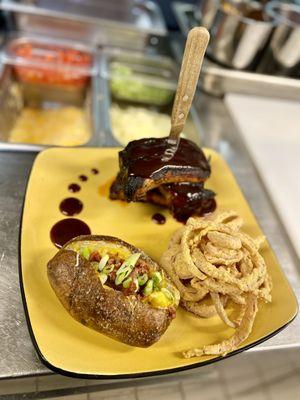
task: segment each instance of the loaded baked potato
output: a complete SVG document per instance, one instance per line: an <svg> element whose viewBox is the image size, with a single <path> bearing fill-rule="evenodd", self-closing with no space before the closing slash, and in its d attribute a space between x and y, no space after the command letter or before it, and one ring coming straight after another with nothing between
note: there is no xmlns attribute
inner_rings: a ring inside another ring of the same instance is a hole
<svg viewBox="0 0 300 400"><path fill-rule="evenodd" d="M158 341L175 316L179 300L179 293L156 263L141 250L115 237L105 236L88 235L78 237L68 242L48 263L48 279L55 293L65 308L75 319L83 324L117 340L133 346L147 347Z"/></svg>

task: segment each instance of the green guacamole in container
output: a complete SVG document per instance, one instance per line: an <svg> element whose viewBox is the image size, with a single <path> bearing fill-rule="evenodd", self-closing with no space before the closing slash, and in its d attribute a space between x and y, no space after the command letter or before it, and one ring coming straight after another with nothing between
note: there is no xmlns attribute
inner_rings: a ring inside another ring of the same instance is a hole
<svg viewBox="0 0 300 400"><path fill-rule="evenodd" d="M160 106L167 105L172 101L174 94L174 90L162 87L159 86L159 80L155 81L155 76L152 82L150 76L134 73L131 68L123 64L117 63L112 66L111 72L110 87L113 97L118 100L124 100Z"/></svg>

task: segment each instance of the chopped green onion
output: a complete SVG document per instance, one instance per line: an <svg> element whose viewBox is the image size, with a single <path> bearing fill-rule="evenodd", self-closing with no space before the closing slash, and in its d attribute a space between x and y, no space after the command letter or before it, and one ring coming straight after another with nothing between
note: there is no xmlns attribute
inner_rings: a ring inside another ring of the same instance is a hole
<svg viewBox="0 0 300 400"><path fill-rule="evenodd" d="M99 268L98 266L99 271L102 271L106 265L109 259L109 255L107 254L105 255L101 258L101 259L99 263Z"/></svg>
<svg viewBox="0 0 300 400"><path fill-rule="evenodd" d="M116 275L115 283L116 285L120 285L125 279L128 275L128 271L124 270L126 271L124 271L120 274ZM130 271L129 272L130 274Z"/></svg>
<svg viewBox="0 0 300 400"><path fill-rule="evenodd" d="M105 273L101 272L99 275L99 278L103 286L105 284L108 278L108 277Z"/></svg>
<svg viewBox="0 0 300 400"><path fill-rule="evenodd" d="M132 281L132 278L130 277L128 278L124 281L123 282L123 286L124 288L128 288L130 285Z"/></svg>
<svg viewBox="0 0 300 400"><path fill-rule="evenodd" d="M152 279L148 280L148 281L143 291L144 295L146 296L150 295L153 291L153 280Z"/></svg>
<svg viewBox="0 0 300 400"><path fill-rule="evenodd" d="M104 273L107 274L111 273L114 269L115 265L114 267L114 264L109 264L111 265L106 265L103 270Z"/></svg>
<svg viewBox="0 0 300 400"><path fill-rule="evenodd" d="M162 277L161 273L156 271L157 272L154 272L151 278L153 279L154 285L155 287L159 287L159 285L162 281Z"/></svg>
<svg viewBox="0 0 300 400"><path fill-rule="evenodd" d="M90 251L88 247L84 247L81 254L82 254L83 257L88 260L90 256Z"/></svg>
<svg viewBox="0 0 300 400"><path fill-rule="evenodd" d="M122 273L124 270L128 268L132 271L136 264L141 254L139 253L135 253L130 256L124 261L119 269L118 268L117 275Z"/></svg>
<svg viewBox="0 0 300 400"><path fill-rule="evenodd" d="M122 270L121 272L119 268L116 273L119 274L123 274L125 272L129 273L133 271L132 270L131 266L126 266L126 267L122 269Z"/></svg>
<svg viewBox="0 0 300 400"><path fill-rule="evenodd" d="M145 272L145 274L138 276L138 278L137 278L139 286L143 286L147 281L148 280L148 276Z"/></svg>

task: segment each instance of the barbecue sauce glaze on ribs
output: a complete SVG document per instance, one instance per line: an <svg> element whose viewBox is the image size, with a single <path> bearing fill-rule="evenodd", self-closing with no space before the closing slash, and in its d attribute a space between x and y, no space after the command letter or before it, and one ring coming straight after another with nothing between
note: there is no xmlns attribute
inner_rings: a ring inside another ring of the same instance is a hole
<svg viewBox="0 0 300 400"><path fill-rule="evenodd" d="M149 202L167 207L178 221L184 222L192 215L202 215L214 211L216 204L214 197L216 193L204 188L204 182L210 175L211 171L210 166L202 150L194 142L181 138L177 147L173 149L174 155L166 159L166 155L170 149L170 143L167 138L148 138L132 141L119 153L119 164L120 170L110 189L110 198L123 200L129 202L134 201Z"/></svg>

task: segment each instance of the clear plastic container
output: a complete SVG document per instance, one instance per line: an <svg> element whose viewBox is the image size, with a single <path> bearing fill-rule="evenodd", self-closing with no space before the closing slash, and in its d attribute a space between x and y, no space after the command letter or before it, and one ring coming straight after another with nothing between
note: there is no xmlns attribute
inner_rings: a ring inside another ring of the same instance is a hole
<svg viewBox="0 0 300 400"><path fill-rule="evenodd" d="M129 57L126 53L119 53L117 56L113 56L110 60L107 72L111 94L114 100L129 101L136 103L158 106L167 106L173 102L177 78L177 73L172 63L167 59L163 57L150 57L131 54Z"/></svg>
<svg viewBox="0 0 300 400"><path fill-rule="evenodd" d="M111 49L106 51L106 65L101 70L101 76L105 78L110 90L107 97L107 112L109 116L107 138L107 145L125 145L130 141L140 139L144 137L163 137L169 134L171 126L171 115L174 97L176 92L178 75L179 70L176 64L168 57L154 56L125 51ZM184 136L199 143L200 139L199 133L200 131L198 118L194 109L192 108L184 129Z"/></svg>
<svg viewBox="0 0 300 400"><path fill-rule="evenodd" d="M2 57L3 63L12 65L19 80L23 82L30 83L52 85L58 85L72 87L81 87L85 86L92 75L96 72L93 49L83 45L79 45L69 41L62 41L45 38L38 38L35 36L26 36L16 35L8 41L5 47Z"/></svg>
<svg viewBox="0 0 300 400"><path fill-rule="evenodd" d="M80 146L91 142L95 134L95 130L93 114L94 99L93 92L93 83L97 76L94 64L94 51L82 45L73 45L69 42L20 35L11 39L7 43L2 57L3 65L3 73L0 80L0 142L8 143L15 149L26 150L26 145L34 146L38 149L42 146L52 145L65 146Z"/></svg>

